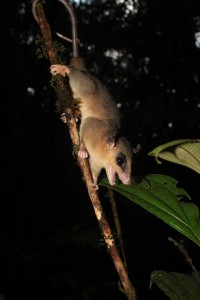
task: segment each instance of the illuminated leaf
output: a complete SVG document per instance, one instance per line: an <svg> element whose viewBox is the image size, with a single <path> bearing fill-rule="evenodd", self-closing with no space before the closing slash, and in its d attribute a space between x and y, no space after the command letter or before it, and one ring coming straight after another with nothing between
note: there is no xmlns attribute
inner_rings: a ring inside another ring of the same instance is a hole
<svg viewBox="0 0 200 300"><path fill-rule="evenodd" d="M110 186L109 182L105 179L101 180L99 184L108 188L112 189L126 197L138 205L139 205L162 220L175 229L187 237L200 246L200 227L199 212L198 207L194 204L190 202L190 197L187 192L183 189L177 186L178 182L177 180L171 177L163 175L157 174L149 174L142 179L140 183L132 183L131 185L115 184L114 186Z"/></svg>
<svg viewBox="0 0 200 300"><path fill-rule="evenodd" d="M161 161L157 158L159 158L188 167L200 174L200 139L193 140L189 139L184 139L186 140L176 140L159 146L152 151L147 154L153 157L154 155L157 162L157 163L161 163Z"/></svg>

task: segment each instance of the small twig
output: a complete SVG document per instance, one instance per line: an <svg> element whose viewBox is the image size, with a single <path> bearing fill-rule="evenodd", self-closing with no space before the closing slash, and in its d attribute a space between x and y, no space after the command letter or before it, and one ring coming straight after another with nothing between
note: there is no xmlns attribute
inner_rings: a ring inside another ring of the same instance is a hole
<svg viewBox="0 0 200 300"><path fill-rule="evenodd" d="M124 245L122 235L121 225L120 222L118 212L113 190L109 189L108 190L108 195L110 202L113 216L116 230L117 234L117 237L119 241L120 246L120 250L123 258L124 264L126 268L127 272L128 272L126 257L124 249Z"/></svg>
<svg viewBox="0 0 200 300"><path fill-rule="evenodd" d="M192 259L189 255L185 247L184 246L182 241L178 242L174 239L171 237L169 237L168 240L174 243L175 246L178 247L178 248L180 252L184 257L186 262L188 263L191 268L193 272L193 275L199 285L200 285L200 275L193 263Z"/></svg>
<svg viewBox="0 0 200 300"><path fill-rule="evenodd" d="M117 248L109 225L104 215L102 206L98 196L97 192L94 188L89 163L87 159L82 159L77 156L78 164L83 174L84 178L93 207L101 230L109 253L112 259L119 276L123 292L129 300L137 300L136 292L134 287L129 279L127 272L120 257L119 252ZM76 150L79 144L79 137L77 129L76 122L73 110L71 104L70 106L71 96L68 87L62 75L56 75L56 89L58 94L58 98L66 98L67 104L65 111L69 131L74 149ZM55 64L58 60L56 51L52 40L50 28L45 16L42 5L39 2L35 7L37 14L40 28L43 36L46 42L45 44L47 53L51 64Z"/></svg>

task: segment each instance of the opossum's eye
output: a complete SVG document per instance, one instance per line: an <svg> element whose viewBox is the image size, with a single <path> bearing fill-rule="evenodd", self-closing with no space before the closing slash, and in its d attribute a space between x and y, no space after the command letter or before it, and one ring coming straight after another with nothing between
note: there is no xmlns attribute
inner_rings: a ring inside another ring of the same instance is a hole
<svg viewBox="0 0 200 300"><path fill-rule="evenodd" d="M123 167L124 167L124 165L126 161L126 159L124 155L123 154L119 154L117 157L116 161L118 166Z"/></svg>

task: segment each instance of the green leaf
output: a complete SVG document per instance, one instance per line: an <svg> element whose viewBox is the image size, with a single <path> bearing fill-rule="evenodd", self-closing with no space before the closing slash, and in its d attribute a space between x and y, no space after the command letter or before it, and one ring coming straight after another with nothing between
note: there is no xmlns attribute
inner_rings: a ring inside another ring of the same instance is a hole
<svg viewBox="0 0 200 300"><path fill-rule="evenodd" d="M199 300L200 298L200 287L193 276L180 273L172 272L158 271L154 271L153 273L152 271L150 283L152 285L153 283L157 285L171 300Z"/></svg>
<svg viewBox="0 0 200 300"><path fill-rule="evenodd" d="M115 184L115 186L110 185L107 179L101 180L99 184L110 189L113 189L156 216L200 246L200 228L199 211L197 206L189 201L191 200L187 192L183 189L177 186L178 182L177 180L171 177L163 175L157 174L149 174L142 179L140 183L132 183L131 185Z"/></svg>
<svg viewBox="0 0 200 300"><path fill-rule="evenodd" d="M159 158L188 167L200 174L200 139L193 140L191 139L187 139L183 140L175 140L159 146L150 152L149 151L148 155L153 156L155 156L157 163L161 164L161 160L160 162L158 158Z"/></svg>

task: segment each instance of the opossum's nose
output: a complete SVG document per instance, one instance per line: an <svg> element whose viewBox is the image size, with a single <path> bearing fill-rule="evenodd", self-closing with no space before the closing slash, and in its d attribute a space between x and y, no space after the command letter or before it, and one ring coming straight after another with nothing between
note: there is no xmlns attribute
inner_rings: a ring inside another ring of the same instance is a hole
<svg viewBox="0 0 200 300"><path fill-rule="evenodd" d="M129 174L123 173L118 175L123 184L128 185L132 184L131 183L131 176Z"/></svg>

